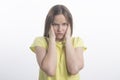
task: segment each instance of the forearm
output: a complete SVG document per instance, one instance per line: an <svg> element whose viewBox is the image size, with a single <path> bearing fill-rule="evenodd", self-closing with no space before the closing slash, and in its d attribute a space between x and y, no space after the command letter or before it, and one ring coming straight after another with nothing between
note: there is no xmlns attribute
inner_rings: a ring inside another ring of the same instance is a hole
<svg viewBox="0 0 120 80"><path fill-rule="evenodd" d="M66 38L65 48L66 52L65 55L66 53L66 58L67 68L69 73L74 74L78 73L78 72L80 68L79 64L80 62L78 59L76 53L75 55L75 50L72 45L70 38L68 38L67 40Z"/></svg>
<svg viewBox="0 0 120 80"><path fill-rule="evenodd" d="M50 75L54 75L56 71L57 61L56 47L56 45L55 40L51 39L49 41L48 49L45 57L42 63L42 67L46 73L48 73Z"/></svg>

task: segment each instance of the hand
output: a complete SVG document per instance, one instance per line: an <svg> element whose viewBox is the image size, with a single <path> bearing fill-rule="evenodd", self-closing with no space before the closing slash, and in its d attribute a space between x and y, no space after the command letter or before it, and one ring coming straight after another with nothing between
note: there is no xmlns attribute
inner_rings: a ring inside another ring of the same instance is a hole
<svg viewBox="0 0 120 80"><path fill-rule="evenodd" d="M70 25L69 23L66 31L65 38L66 39L67 39L71 37L71 30Z"/></svg>
<svg viewBox="0 0 120 80"><path fill-rule="evenodd" d="M49 38L51 39L55 39L56 38L53 28L53 26L51 24L49 31Z"/></svg>

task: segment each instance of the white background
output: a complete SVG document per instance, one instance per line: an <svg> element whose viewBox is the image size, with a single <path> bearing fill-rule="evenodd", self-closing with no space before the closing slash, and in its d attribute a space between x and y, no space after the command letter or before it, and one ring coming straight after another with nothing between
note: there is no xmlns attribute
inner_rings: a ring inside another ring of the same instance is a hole
<svg viewBox="0 0 120 80"><path fill-rule="evenodd" d="M73 16L74 22L74 32L73 36L80 36L83 40L86 46L87 46L87 50L84 55L84 59L85 63L84 69L80 71L81 79L82 80L120 80L120 49L120 28L120 1L118 0L81 0L83 1L75 0L23 0L1 0L0 3L0 80L37 80L39 68L37 64L36 58L34 53L30 51L29 47L32 43L35 37L37 36L41 36L43 35L44 27L44 21L48 11L53 5L58 4L63 4L68 7L71 12Z"/></svg>

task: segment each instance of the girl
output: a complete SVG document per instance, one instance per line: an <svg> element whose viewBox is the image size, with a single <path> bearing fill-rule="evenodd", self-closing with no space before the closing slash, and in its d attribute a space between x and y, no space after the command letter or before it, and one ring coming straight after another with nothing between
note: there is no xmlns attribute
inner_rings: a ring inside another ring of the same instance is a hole
<svg viewBox="0 0 120 80"><path fill-rule="evenodd" d="M84 64L83 57L83 51L87 48L85 48L83 43L81 39L82 38L76 37L72 37L73 27L73 23L72 16L69 10L63 5L56 5L52 7L48 13L47 17L46 18L45 23L44 36L42 37L36 37L33 43L30 47L30 48L36 55L37 61L39 65L40 69L39 78L39 80L79 80L79 71L83 68Z"/></svg>

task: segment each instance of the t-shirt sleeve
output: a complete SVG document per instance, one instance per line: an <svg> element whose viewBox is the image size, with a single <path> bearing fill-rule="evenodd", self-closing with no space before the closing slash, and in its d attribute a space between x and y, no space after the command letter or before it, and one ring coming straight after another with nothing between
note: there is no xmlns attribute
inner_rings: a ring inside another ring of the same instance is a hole
<svg viewBox="0 0 120 80"><path fill-rule="evenodd" d="M73 44L74 48L81 47L82 47L84 51L87 49L85 45L84 44L83 40L79 37L75 37L77 38L73 38Z"/></svg>
<svg viewBox="0 0 120 80"><path fill-rule="evenodd" d="M39 46L45 48L47 47L47 45L46 41L44 37L36 37L33 42L31 46L30 45L30 49L34 52L35 50L35 46Z"/></svg>

